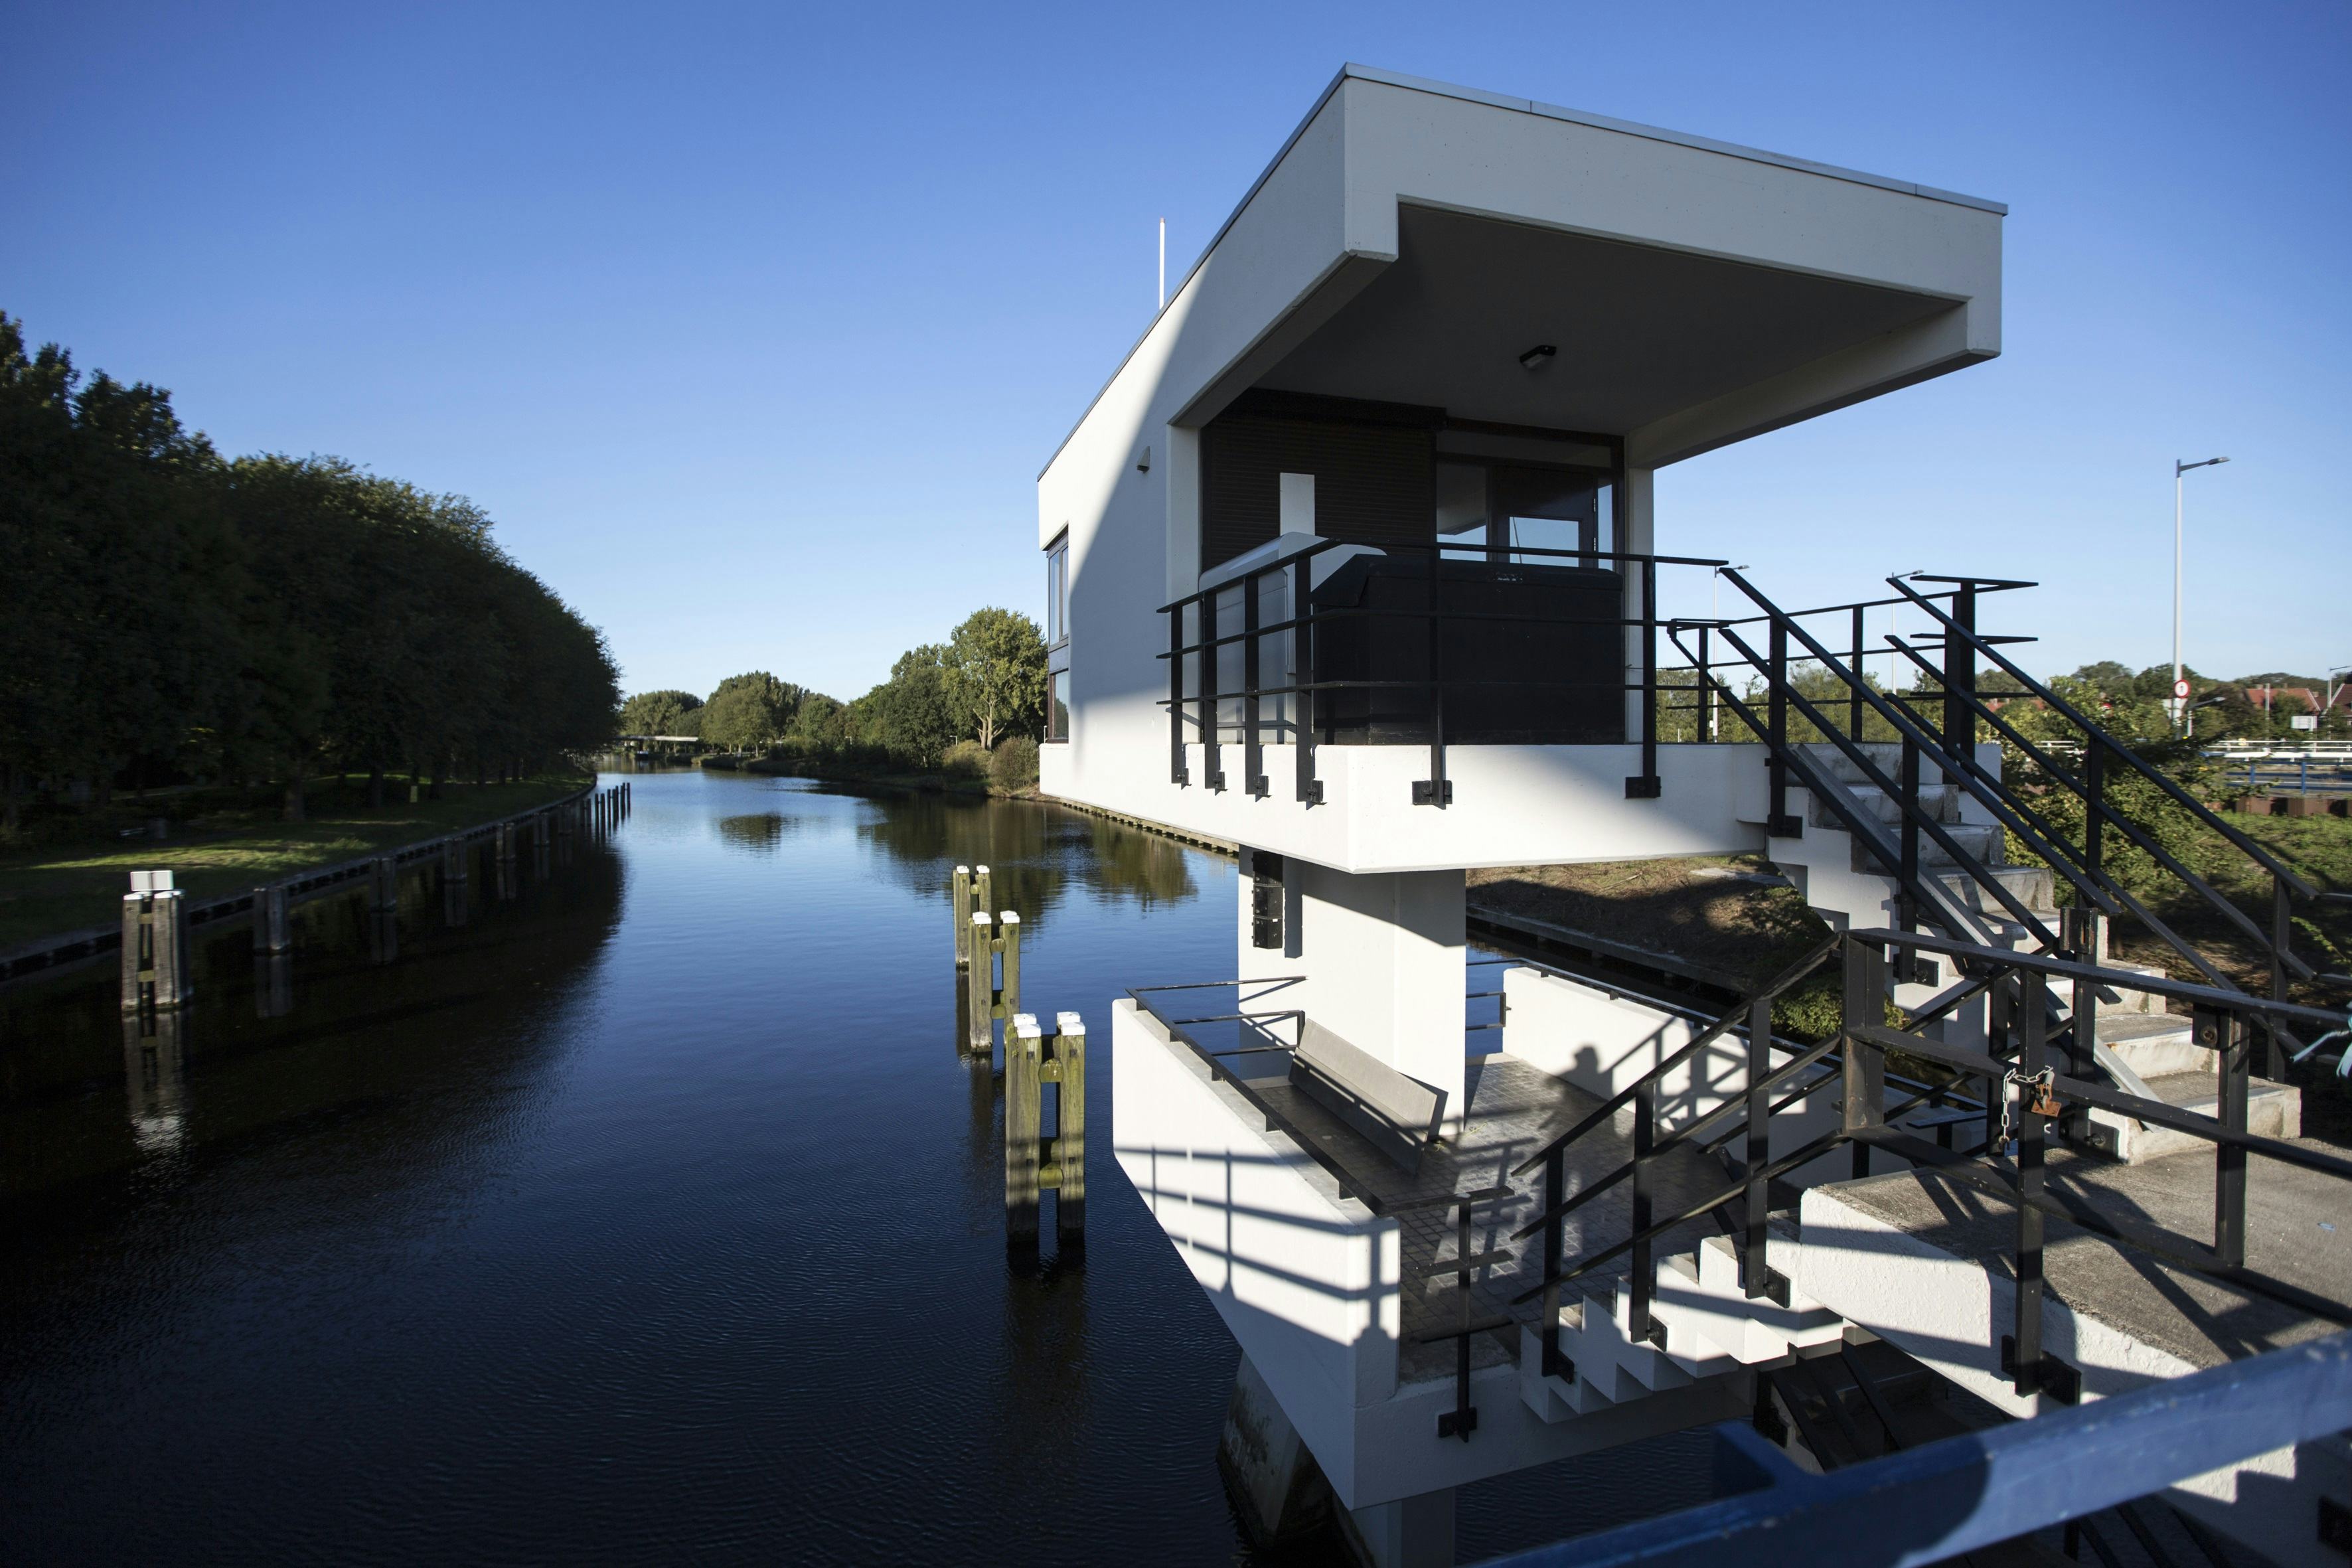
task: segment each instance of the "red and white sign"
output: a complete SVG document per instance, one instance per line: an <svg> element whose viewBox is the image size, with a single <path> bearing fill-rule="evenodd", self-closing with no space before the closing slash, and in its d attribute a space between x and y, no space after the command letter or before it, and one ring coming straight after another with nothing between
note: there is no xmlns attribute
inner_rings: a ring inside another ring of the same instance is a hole
<svg viewBox="0 0 2352 1568"><path fill-rule="evenodd" d="M2173 694L2177 699L2185 700L2190 696L2190 682L2185 677L2174 682Z"/></svg>

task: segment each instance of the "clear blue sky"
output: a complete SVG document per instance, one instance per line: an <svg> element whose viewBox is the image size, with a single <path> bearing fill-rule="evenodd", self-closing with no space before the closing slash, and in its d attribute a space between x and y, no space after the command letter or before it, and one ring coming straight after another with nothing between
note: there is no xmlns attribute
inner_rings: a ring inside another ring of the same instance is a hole
<svg viewBox="0 0 2352 1568"><path fill-rule="evenodd" d="M330 452L488 506L508 547L609 633L630 688L710 686L750 667L852 697L979 603L1039 608L1033 478L1154 306L1154 221L1168 218L1172 275L1190 261L1342 61L1350 59L1858 167L2008 202L2005 356L1997 363L1669 469L1659 479L1660 548L1747 561L1784 603L1859 595L1888 571L2016 572L2053 584L2008 614L2044 634L2035 668L2168 658L2172 458L2231 455L2231 466L2190 478L2189 658L2217 675L2352 661L2345 604L2352 256L2352 6L1178 5L1174 6L244 5L215 4L28 5L11 14L0 135L0 306L90 365L159 383L227 451Z"/></svg>

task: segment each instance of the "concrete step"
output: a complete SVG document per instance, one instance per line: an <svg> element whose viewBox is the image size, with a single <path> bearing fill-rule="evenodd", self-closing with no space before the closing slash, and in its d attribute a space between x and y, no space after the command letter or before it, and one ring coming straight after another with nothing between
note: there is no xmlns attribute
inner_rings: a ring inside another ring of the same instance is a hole
<svg viewBox="0 0 2352 1568"><path fill-rule="evenodd" d="M2110 1011L2102 1006L2095 1030L2097 1039L2111 1047L2126 1067L2144 1079L2190 1072L2212 1073L2214 1054L2194 1044L2190 1018L2159 1012Z"/></svg>
<svg viewBox="0 0 2352 1568"><path fill-rule="evenodd" d="M1709 1237L1697 1250L1698 1272L1695 1279L1678 1276L1670 1281L1662 1272L1659 1294L1663 1316L1674 1326L1685 1326L1745 1366L1777 1364L1791 1355L1793 1348L1833 1342L1843 1334L1843 1321L1792 1287L1787 1307L1767 1297L1748 1299L1739 1280L1737 1251L1729 1237ZM1768 1237L1767 1255L1774 1269L1793 1281L1798 1265L1798 1244L1794 1227L1776 1220ZM1670 1326L1669 1351L1675 1346Z"/></svg>
<svg viewBox="0 0 2352 1568"><path fill-rule="evenodd" d="M1943 825L1943 828L1963 853L1979 865L2005 869L2006 843L2002 829L1997 825L1961 822ZM1919 862L1923 869L1930 874L1957 868L1961 865L1946 847L1922 833L1918 846ZM1878 862L1864 849L1863 841L1858 836L1853 841L1851 866L1855 871L1878 871ZM1889 838L1899 850L1899 838Z"/></svg>
<svg viewBox="0 0 2352 1568"><path fill-rule="evenodd" d="M2112 1112L2094 1109L2089 1115L2095 1123L2115 1130L2116 1158L2126 1163L2142 1163L2171 1154L2210 1150L2211 1144L2187 1132L2147 1124ZM2300 1091L2293 1086L2257 1079L2249 1083L2246 1131L2260 1136L2290 1140L2301 1136ZM2207 1117L2218 1117L2220 1107L2217 1077L2210 1069L2142 1076L2158 1100Z"/></svg>
<svg viewBox="0 0 2352 1568"><path fill-rule="evenodd" d="M1899 826L1905 816L1898 799L1874 784L1856 784L1845 786L1849 803L1874 820L1892 827ZM1960 790L1949 784L1922 785L1918 797L1929 818L1940 824L1949 825L1961 823ZM1805 819L1813 826L1841 826L1832 808L1808 793Z"/></svg>
<svg viewBox="0 0 2352 1568"><path fill-rule="evenodd" d="M1988 874L2004 887L2038 918L2053 927L2058 918L2053 874L2047 868L1994 865L1988 868ZM1951 872L1937 879L1961 905L1993 921L2014 925L2015 921L2004 905L1971 876Z"/></svg>
<svg viewBox="0 0 2352 1568"><path fill-rule="evenodd" d="M1825 742L1811 742L1799 748L1836 780L1850 786L1865 784L1868 781L1862 770L1841 747ZM1899 778L1902 747L1898 742L1861 742L1858 748L1883 774L1891 779Z"/></svg>

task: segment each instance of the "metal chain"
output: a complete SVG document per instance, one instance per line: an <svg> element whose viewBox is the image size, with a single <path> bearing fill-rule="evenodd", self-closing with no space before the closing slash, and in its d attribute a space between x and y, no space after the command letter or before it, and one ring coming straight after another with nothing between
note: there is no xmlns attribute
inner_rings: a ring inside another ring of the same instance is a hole
<svg viewBox="0 0 2352 1568"><path fill-rule="evenodd" d="M2005 1148L2015 1137L2016 1124L2011 1106L2025 1100L2023 1091L2030 1089L2037 1091L2030 1103L2054 1102L2054 1068L2047 1067L2030 1076L2016 1068L2008 1069L2004 1077L2000 1123L1996 1146Z"/></svg>

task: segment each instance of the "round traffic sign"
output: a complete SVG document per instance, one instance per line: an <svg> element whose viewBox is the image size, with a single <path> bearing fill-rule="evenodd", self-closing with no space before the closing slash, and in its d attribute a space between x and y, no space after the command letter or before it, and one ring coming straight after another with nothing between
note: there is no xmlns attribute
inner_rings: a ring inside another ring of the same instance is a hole
<svg viewBox="0 0 2352 1568"><path fill-rule="evenodd" d="M2173 694L2176 698L2185 700L2190 696L2190 683L2187 678L2177 679L2173 688Z"/></svg>

